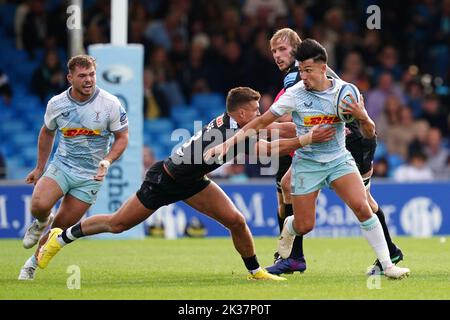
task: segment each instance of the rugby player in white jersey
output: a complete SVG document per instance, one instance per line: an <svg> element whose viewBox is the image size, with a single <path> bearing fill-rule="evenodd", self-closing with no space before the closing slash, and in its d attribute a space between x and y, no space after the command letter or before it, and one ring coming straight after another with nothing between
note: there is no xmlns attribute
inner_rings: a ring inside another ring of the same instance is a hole
<svg viewBox="0 0 450 320"><path fill-rule="evenodd" d="M305 235L314 228L316 200L320 190L326 186L332 187L337 194L354 212L360 223L362 233L374 251L387 277L396 279L400 279L410 274L410 269L399 267L392 263L383 230L377 215L373 213L369 204L362 179L351 153L345 147L345 123L341 122L336 113L335 96L342 85L347 84L343 80L326 78L327 54L323 46L313 39L306 39L300 45L295 57L299 62L299 69L302 81L289 88L271 107L266 113L246 125L234 136L222 144L210 149L205 156L206 161L212 157L220 157L236 144L255 134L255 131L265 128L284 114L292 114L299 138L299 144L293 159L291 184L294 215L286 218L278 246L278 252L283 259L289 258L295 236ZM364 109L358 108L359 103L347 104L348 110L359 122L362 132L374 134L375 125ZM334 139L323 143L311 143L307 132L313 132L312 127L319 123L324 127L333 127L337 129ZM354 102L360 96L355 86L358 96L353 98Z"/></svg>
<svg viewBox="0 0 450 320"><path fill-rule="evenodd" d="M110 165L122 155L128 143L128 125L127 116L117 97L96 86L96 63L93 57L86 55L79 55L71 58L67 63L68 73L67 78L71 86L64 92L53 97L48 103L42 127L38 139L38 155L36 167L26 178L26 182L35 185L31 201L31 212L35 220L28 228L23 239L23 246L28 249L37 244L42 234L48 226L57 227L64 230L79 221L89 208L96 201L97 195ZM18 280L34 280L39 245L36 252L26 261L19 274ZM59 135L58 149L44 173L57 131ZM50 212L54 205L62 198L61 204L55 215ZM40 245L46 242L47 234L40 240ZM110 139L114 135L114 142L110 148Z"/></svg>

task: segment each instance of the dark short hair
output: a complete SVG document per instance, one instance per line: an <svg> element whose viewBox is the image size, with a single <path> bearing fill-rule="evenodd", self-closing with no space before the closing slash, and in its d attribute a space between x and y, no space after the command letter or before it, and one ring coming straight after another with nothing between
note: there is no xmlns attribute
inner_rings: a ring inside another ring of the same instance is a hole
<svg viewBox="0 0 450 320"><path fill-rule="evenodd" d="M327 53L324 47L320 43L313 39L308 38L308 39L303 40L299 46L297 51L295 55L296 60L302 62L311 59L315 62L319 61L327 63L328 57Z"/></svg>
<svg viewBox="0 0 450 320"><path fill-rule="evenodd" d="M94 66L95 69L96 67L96 61L92 56L86 55L78 55L70 58L67 64L67 67L70 72L73 72L77 66L80 67L87 68L91 68L89 67Z"/></svg>
<svg viewBox="0 0 450 320"><path fill-rule="evenodd" d="M258 101L261 96L259 92L252 89L248 87L238 87L231 89L228 93L226 100L226 108L227 112L234 112L242 105L252 101Z"/></svg>

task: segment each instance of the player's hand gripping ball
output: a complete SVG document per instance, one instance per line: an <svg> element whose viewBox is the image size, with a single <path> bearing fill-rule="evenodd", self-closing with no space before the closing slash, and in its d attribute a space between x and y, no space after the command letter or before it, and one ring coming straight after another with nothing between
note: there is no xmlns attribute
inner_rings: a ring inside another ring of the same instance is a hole
<svg viewBox="0 0 450 320"><path fill-rule="evenodd" d="M352 103L351 95L359 102L360 97L358 92L353 85L348 84L344 84L339 90L336 95L335 98L336 113L340 120L346 123L352 122L355 118L352 114L342 113L346 111L346 105L341 101L344 100L348 102L348 103Z"/></svg>

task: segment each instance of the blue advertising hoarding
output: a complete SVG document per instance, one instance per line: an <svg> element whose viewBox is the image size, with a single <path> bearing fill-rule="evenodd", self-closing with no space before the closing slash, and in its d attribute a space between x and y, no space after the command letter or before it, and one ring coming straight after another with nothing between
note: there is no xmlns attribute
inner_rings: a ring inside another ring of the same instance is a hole
<svg viewBox="0 0 450 320"><path fill-rule="evenodd" d="M386 216L387 223L392 234L419 237L427 237L435 235L450 235L450 202L448 198L450 183L446 183L414 184L376 183L372 184L372 193L382 207ZM222 187L245 217L253 234L257 236L274 236L278 234L278 227L276 217L276 194L274 184L223 184ZM336 237L359 236L360 232L359 224L352 212L331 190L327 189L322 191L318 199L317 208L316 226L310 236L323 237ZM32 186L0 186L0 238L22 238L25 226L31 222L29 211ZM160 221L165 224L168 238L174 238L182 236L187 223L194 217L198 217L205 225L209 236L229 236L228 230L213 220L199 213L182 202L179 202L162 208L145 222L150 224Z"/></svg>

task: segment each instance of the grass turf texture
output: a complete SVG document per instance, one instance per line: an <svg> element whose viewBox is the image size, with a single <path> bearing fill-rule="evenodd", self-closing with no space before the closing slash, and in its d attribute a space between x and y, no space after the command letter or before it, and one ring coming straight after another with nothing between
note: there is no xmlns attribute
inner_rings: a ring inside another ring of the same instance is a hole
<svg viewBox="0 0 450 320"><path fill-rule="evenodd" d="M35 281L18 281L17 277L21 266L33 251L23 249L20 240L0 240L0 299L167 299L171 300L186 299L268 299L450 299L450 241L444 241L440 238L421 239L405 238L396 238L396 243L402 248L406 260L399 264L411 268L411 277L398 281L381 278L381 289L367 289L366 269L374 260L374 255L363 238L317 239L306 239L304 243L308 270L303 274L286 275L288 282L246 281L246 271L241 259L234 249L230 238L210 238L205 239L181 239L173 241L161 239L131 240L80 240L62 249L45 270L38 269ZM269 265L276 245L276 238L254 238L260 264L264 266ZM81 289L68 290L66 282L71 273L65 273L70 265L78 265L81 272Z"/></svg>

